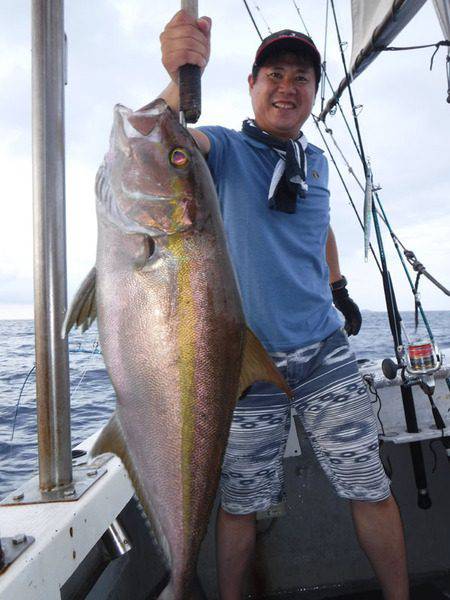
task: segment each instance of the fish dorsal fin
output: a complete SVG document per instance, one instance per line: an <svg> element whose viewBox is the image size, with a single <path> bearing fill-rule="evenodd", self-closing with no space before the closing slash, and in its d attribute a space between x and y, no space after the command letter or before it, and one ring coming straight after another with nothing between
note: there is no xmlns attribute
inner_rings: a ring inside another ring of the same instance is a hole
<svg viewBox="0 0 450 600"><path fill-rule="evenodd" d="M283 391L291 398L293 394L283 377L262 345L254 333L247 327L245 333L244 351L239 384L239 398L245 390L256 381L270 381Z"/></svg>
<svg viewBox="0 0 450 600"><path fill-rule="evenodd" d="M70 331L74 326L81 327L81 331L85 332L95 320L97 315L96 306L96 269L94 266L84 280L74 297L66 314L62 329L62 337L66 337Z"/></svg>

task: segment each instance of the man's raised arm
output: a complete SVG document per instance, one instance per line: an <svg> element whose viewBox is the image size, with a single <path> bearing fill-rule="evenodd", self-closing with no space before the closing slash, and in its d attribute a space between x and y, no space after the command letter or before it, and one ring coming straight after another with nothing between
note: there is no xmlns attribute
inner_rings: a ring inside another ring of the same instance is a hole
<svg viewBox="0 0 450 600"><path fill-rule="evenodd" d="M209 17L193 18L186 12L182 10L176 13L160 35L162 58L162 63L171 78L171 82L162 92L159 97L165 100L173 111L179 112L179 104L178 72L180 67L186 64L191 64L199 66L203 72L208 62L210 53L210 39L211 21ZM208 137L199 130L188 128L197 143L201 152L205 155L209 152L210 144Z"/></svg>

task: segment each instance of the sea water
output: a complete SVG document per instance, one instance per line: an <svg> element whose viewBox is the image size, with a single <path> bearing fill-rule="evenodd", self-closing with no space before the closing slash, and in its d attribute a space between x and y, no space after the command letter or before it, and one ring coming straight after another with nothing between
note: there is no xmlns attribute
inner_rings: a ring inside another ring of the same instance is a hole
<svg viewBox="0 0 450 600"><path fill-rule="evenodd" d="M34 361L34 334L33 321L21 320L0 321L0 499L36 473L37 467L36 403ZM85 439L105 423L114 409L115 395L105 368L99 346L97 330L94 326L84 334L76 333L71 334L69 340L72 446ZM394 349L386 313L363 311L363 325L358 336L350 337L351 344L358 358L371 358L380 359L394 356ZM450 311L430 311L427 315L437 344L442 348L450 348ZM414 312L406 312L402 314L406 331L412 339L427 338L423 325L414 333Z"/></svg>

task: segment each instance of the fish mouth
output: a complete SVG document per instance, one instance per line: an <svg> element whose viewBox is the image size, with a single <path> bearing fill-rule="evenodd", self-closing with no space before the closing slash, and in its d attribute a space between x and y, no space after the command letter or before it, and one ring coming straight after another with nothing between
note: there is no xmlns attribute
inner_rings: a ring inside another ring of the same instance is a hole
<svg viewBox="0 0 450 600"><path fill-rule="evenodd" d="M149 135L159 121L164 112L168 111L168 105L163 99L159 98L147 105L128 115L127 121L135 131L144 136Z"/></svg>

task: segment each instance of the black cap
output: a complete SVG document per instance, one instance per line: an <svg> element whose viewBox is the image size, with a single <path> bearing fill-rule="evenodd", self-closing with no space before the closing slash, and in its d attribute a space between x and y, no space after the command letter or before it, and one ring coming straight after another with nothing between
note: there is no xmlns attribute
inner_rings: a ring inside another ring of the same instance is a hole
<svg viewBox="0 0 450 600"><path fill-rule="evenodd" d="M268 56L274 52L285 51L290 51L301 54L306 54L311 57L316 79L316 87L318 86L321 74L321 56L312 39L308 36L302 33L292 30L286 29L274 33L265 38L260 45L257 50L253 66L253 71L259 68L264 63Z"/></svg>

